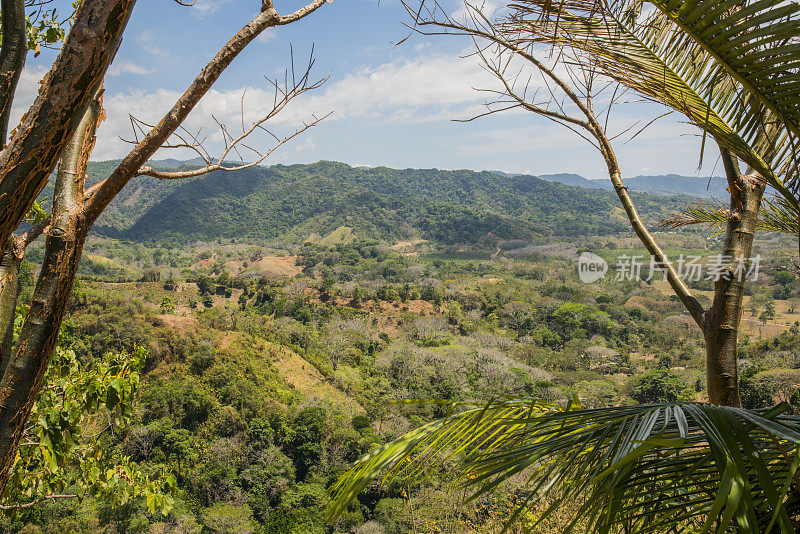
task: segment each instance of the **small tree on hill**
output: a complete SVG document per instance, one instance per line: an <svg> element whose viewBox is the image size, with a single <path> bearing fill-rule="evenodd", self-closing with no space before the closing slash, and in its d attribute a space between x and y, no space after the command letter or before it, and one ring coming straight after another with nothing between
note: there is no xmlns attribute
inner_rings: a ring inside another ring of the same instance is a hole
<svg viewBox="0 0 800 534"><path fill-rule="evenodd" d="M635 401L645 404L649 403L672 402L680 400L691 400L693 396L691 391L680 377L671 371L661 369L647 372L636 380L632 387L631 396Z"/></svg>

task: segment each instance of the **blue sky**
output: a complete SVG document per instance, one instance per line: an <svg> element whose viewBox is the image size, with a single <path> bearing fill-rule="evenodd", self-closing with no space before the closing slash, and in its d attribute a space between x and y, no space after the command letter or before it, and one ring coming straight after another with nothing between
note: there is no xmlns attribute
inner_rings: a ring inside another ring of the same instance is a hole
<svg viewBox="0 0 800 534"><path fill-rule="evenodd" d="M496 88L498 83L482 70L473 58L463 58L472 43L457 38L413 36L400 45L394 45L410 33L403 25L409 18L398 0L335 0L301 22L269 30L240 55L186 123L193 131L201 127L209 134L207 145L212 154L220 150L221 140L210 115L232 127L241 126L240 105L244 90L247 120L254 120L272 100L264 76L281 76L289 64L291 44L297 65L306 61L313 44L316 77L331 76L323 87L292 102L272 123L276 134L287 134L304 120L333 111L332 117L277 150L266 163L302 163L326 159L361 165L384 165L397 168L420 167L487 169L533 173L575 172L590 178L606 178L603 161L588 144L566 129L526 112L503 113L469 122L453 122L480 113L487 96L472 88ZM118 138L131 138L128 113L148 121L157 121L221 45L259 10L259 0L197 0L195 7L181 7L172 0L139 0L120 50L106 82L107 119L100 131L94 159L119 158L130 148ZM663 119L632 141L620 137L615 146L625 175L676 173L692 175L712 173L717 157L709 151L703 171L698 173L700 142L693 127L682 124L677 116ZM31 102L39 80L55 56L47 50L36 59L30 55L14 110L17 118ZM618 130L660 114L663 109L651 104L630 104L616 108L610 124ZM296 0L275 0L276 8L284 15L304 5ZM192 157L187 152L161 151L157 157ZM267 136L252 139L258 146L269 146ZM454 13L461 4L455 0L444 1Z"/></svg>

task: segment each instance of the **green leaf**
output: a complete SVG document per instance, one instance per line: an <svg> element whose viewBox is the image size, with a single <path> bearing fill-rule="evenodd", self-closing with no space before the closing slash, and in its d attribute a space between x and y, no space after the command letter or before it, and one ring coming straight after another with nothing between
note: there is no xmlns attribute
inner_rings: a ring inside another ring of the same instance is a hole
<svg viewBox="0 0 800 534"><path fill-rule="evenodd" d="M784 452L797 449L800 419L777 410L759 412L693 403L673 403L591 409L565 409L524 398L505 398L478 405L424 426L365 456L332 486L328 520L335 519L370 481L381 475L386 482L398 477L406 479L428 469L433 463L447 459L452 475L477 496L524 472L531 500L546 491L552 503L537 521L541 521L556 511L563 502L579 503L572 525L582 520L592 532L610 532L622 524L630 532L724 531L729 527L741 532L760 532L771 522L778 522L783 531L789 525L782 500L789 498L794 506L800 505L800 497L789 492L786 485L796 473L800 458ZM775 481L780 480L784 485L779 494ZM522 517L519 508L509 518ZM454 408L469 408L464 403Z"/></svg>
<svg viewBox="0 0 800 534"><path fill-rule="evenodd" d="M725 0L711 4L705 0L651 1L658 8L636 18L629 15L634 0L619 0L603 3L592 0L520 0L512 6L511 14L499 25L502 37L511 40L572 48L589 57L594 69L649 98L662 103L679 112L758 172L791 204L798 205L797 197L787 186L798 187L798 121L800 105L800 93L794 75L800 56L799 48L783 46L786 40L796 39L800 31L800 21L797 6L789 7L779 0L761 0L742 10L740 0Z"/></svg>

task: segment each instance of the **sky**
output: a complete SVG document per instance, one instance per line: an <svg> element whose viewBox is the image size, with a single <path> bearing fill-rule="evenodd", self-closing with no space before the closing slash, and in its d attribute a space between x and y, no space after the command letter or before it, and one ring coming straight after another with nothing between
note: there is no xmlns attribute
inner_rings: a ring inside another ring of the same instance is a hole
<svg viewBox="0 0 800 534"><path fill-rule="evenodd" d="M300 96L266 124L280 139L304 123L332 112L329 117L276 150L263 164L287 164L334 160L356 165L420 168L491 170L532 174L577 173L589 178L608 178L602 158L587 142L563 127L528 112L514 110L463 122L483 112L489 94L478 89L498 89L498 81L485 71L471 52L472 42L453 36L422 36L408 31L409 17L399 0L335 0L298 23L267 30L236 59L184 124L190 130L208 135L205 145L212 157L223 149L222 136L214 120L226 125L233 134L242 129L242 102L246 127L269 110L274 96L265 77L283 79L293 55L296 70L303 70L313 46L313 79L328 79L320 88ZM259 11L259 0L197 0L193 7L182 7L172 0L139 0L106 81L105 106L108 118L99 130L93 160L121 158L132 146L124 141L133 138L129 115L156 124L219 48ZM721 173L717 156L708 149L703 168L699 169L701 140L696 129L674 114L662 119L631 140L631 134L665 110L656 104L631 103L615 107L609 122L612 133L634 127L614 143L625 176L674 173L695 176ZM12 120L21 116L34 99L38 84L57 53L46 50L37 58L29 56L14 106ZM280 14L288 14L305 4L296 0L274 0ZM154 159L194 157L188 151L161 150ZM249 140L255 147L270 148L272 139L265 134ZM455 14L463 4L459 0L443 0L444 8Z"/></svg>

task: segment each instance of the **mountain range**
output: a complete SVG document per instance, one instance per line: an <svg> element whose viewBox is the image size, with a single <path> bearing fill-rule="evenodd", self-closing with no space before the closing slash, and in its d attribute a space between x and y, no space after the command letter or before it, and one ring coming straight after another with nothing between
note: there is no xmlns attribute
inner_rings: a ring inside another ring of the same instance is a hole
<svg viewBox="0 0 800 534"><path fill-rule="evenodd" d="M355 238L384 240L429 239L444 243L472 243L484 240L509 239L543 240L551 236L606 235L630 229L615 193L599 188L578 187L562 183L568 175L540 177L483 172L428 169L393 169L385 167L355 167L327 160L312 164L254 167L234 172L218 171L189 180L160 180L142 176L131 181L111 204L94 226L95 233L135 241L172 240L186 241L225 238L265 239L298 242L327 235L345 226ZM662 195L633 191L638 208L651 224L693 201L689 196ZM118 161L90 162L88 186L108 176ZM170 160L151 163L167 169L197 163ZM664 187L662 191L681 190L681 180Z"/></svg>
<svg viewBox="0 0 800 534"><path fill-rule="evenodd" d="M727 195L727 181L721 177L696 177L671 174L664 175L642 175L624 179L625 186L632 191L643 191L657 194L676 195L689 195L707 198L724 199ZM609 179L589 179L577 174L567 173L537 175L537 177L544 180L562 183L568 185L592 189L614 190ZM508 173L499 173L506 176L516 176Z"/></svg>

